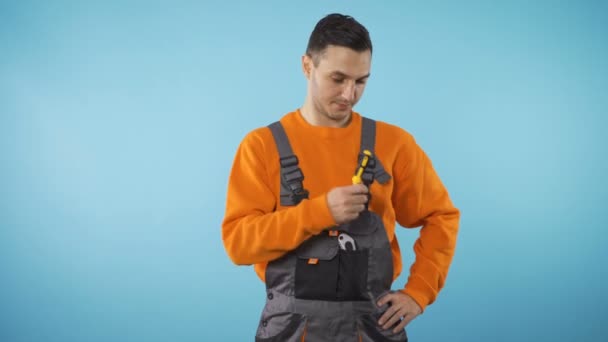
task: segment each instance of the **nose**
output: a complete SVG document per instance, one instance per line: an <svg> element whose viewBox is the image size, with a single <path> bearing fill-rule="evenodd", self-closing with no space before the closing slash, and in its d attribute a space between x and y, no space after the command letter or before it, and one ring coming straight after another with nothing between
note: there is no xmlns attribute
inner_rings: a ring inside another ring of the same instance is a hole
<svg viewBox="0 0 608 342"><path fill-rule="evenodd" d="M346 100L352 103L354 101L355 97L355 89L356 91L355 82L353 81L347 81L349 82L345 82L345 84L342 90L342 92L341 96Z"/></svg>

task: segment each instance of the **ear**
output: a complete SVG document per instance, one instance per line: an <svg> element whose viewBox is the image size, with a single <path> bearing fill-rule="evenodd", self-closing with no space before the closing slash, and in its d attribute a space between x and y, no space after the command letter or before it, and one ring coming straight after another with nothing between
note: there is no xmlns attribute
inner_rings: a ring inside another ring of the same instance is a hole
<svg viewBox="0 0 608 342"><path fill-rule="evenodd" d="M302 69L305 76L309 81L312 70L313 62L311 57L305 54L304 54L301 59L302 61Z"/></svg>

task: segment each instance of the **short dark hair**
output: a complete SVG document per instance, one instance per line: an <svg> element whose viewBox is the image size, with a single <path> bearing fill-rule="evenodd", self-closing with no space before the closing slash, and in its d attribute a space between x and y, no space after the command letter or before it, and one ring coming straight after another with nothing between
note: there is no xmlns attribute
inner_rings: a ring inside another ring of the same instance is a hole
<svg viewBox="0 0 608 342"><path fill-rule="evenodd" d="M326 16L319 21L316 25L310 36L306 52L307 55L311 57L316 65L318 62L318 55L324 51L328 45L333 45L351 48L358 52L362 52L368 50L372 53L372 45L368 30L351 16L334 13Z"/></svg>

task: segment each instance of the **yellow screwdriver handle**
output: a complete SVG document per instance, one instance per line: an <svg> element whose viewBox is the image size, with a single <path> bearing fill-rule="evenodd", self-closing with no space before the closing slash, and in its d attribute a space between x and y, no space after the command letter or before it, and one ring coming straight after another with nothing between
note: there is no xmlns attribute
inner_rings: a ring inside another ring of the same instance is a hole
<svg viewBox="0 0 608 342"><path fill-rule="evenodd" d="M361 177L363 172L369 161L369 159L372 155L372 153L368 150L363 150L364 156L355 174L352 178L352 183L355 184L360 184L362 183L362 179Z"/></svg>

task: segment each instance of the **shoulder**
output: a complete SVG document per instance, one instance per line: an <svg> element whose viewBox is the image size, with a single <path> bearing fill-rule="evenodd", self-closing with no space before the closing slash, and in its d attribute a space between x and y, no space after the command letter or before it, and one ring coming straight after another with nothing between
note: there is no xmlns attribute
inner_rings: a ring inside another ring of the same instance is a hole
<svg viewBox="0 0 608 342"><path fill-rule="evenodd" d="M268 125L256 128L246 134L241 144L246 146L250 146L259 149L264 149L266 153L268 149L274 149L276 145L274 139L273 134L269 126L273 124L274 122L270 123ZM295 112L291 112L286 114L276 121L275 122L280 122L284 128L293 125L293 117L295 114Z"/></svg>
<svg viewBox="0 0 608 342"><path fill-rule="evenodd" d="M243 143L254 144L260 144L272 139L272 134L268 126L263 126L254 129L247 133L243 139Z"/></svg>
<svg viewBox="0 0 608 342"><path fill-rule="evenodd" d="M240 144L240 149L243 150L254 151L256 154L265 155L267 154L269 149L274 145L273 137L270 130L267 126L263 126L254 129L247 133L243 138Z"/></svg>
<svg viewBox="0 0 608 342"><path fill-rule="evenodd" d="M415 139L413 135L405 129L399 126L382 121L376 119L376 139L378 144L386 144L394 146L396 145L402 148L411 148L415 143Z"/></svg>
<svg viewBox="0 0 608 342"><path fill-rule="evenodd" d="M294 113L292 112L285 115L276 121L268 124L268 125L259 127L252 130L247 133L242 140L239 147L241 151L252 153L256 155L259 160L273 160L278 157L278 152L276 143L270 125L276 122L280 122L285 129L290 125L293 118Z"/></svg>

